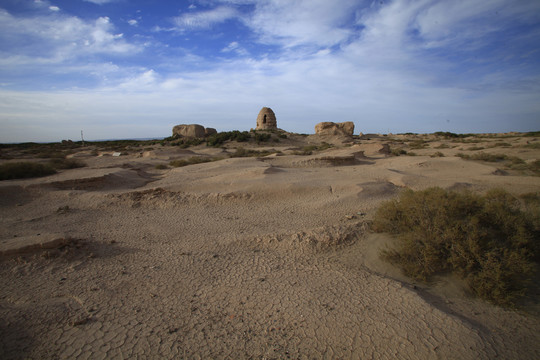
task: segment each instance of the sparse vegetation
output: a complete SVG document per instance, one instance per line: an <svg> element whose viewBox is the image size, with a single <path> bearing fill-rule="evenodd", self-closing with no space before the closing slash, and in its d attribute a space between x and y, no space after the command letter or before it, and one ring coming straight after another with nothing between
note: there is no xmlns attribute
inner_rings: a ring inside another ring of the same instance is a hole
<svg viewBox="0 0 540 360"><path fill-rule="evenodd" d="M406 151L403 149L392 148L390 151L390 154L394 156L407 155L407 151Z"/></svg>
<svg viewBox="0 0 540 360"><path fill-rule="evenodd" d="M162 170L168 169L168 166L164 164L157 164L155 167L155 169Z"/></svg>
<svg viewBox="0 0 540 360"><path fill-rule="evenodd" d="M240 157L261 157L269 155L276 152L277 151L260 151L256 150L246 149L242 147L240 147L236 149L235 153L231 154L231 157L235 158Z"/></svg>
<svg viewBox="0 0 540 360"><path fill-rule="evenodd" d="M187 148L192 146L196 146L201 144L205 141L204 140L199 138L191 138L193 139L187 138L182 138L184 139L179 139L176 141L170 143L170 145L174 146L178 146L181 148Z"/></svg>
<svg viewBox="0 0 540 360"><path fill-rule="evenodd" d="M56 173L56 170L51 166L47 164L38 163L34 162L15 162L11 163L7 163L0 165L0 180L6 180L27 178L40 177L50 175Z"/></svg>
<svg viewBox="0 0 540 360"><path fill-rule="evenodd" d="M224 142L229 140L233 141L242 142L248 142L251 137L250 133L246 131L241 132L237 130L233 130L235 131L222 132L209 136L206 141L208 146L217 147L221 146Z"/></svg>
<svg viewBox="0 0 540 360"><path fill-rule="evenodd" d="M435 132L434 135L441 137L447 138L452 138L456 139L459 138L463 138L467 137L474 136L473 134L458 134L450 132L446 132L438 131L440 132Z"/></svg>
<svg viewBox="0 0 540 360"><path fill-rule="evenodd" d="M54 158L49 161L50 166L57 170L64 169L71 169L85 167L86 165L85 163L75 159L55 158Z"/></svg>
<svg viewBox="0 0 540 360"><path fill-rule="evenodd" d="M506 142L497 142L495 143L490 145L489 147L493 148L496 147L506 147L504 148L512 147L512 145Z"/></svg>
<svg viewBox="0 0 540 360"><path fill-rule="evenodd" d="M414 141L413 141L408 144L411 149L422 149L428 147L429 147L429 143L423 140L416 140Z"/></svg>
<svg viewBox="0 0 540 360"><path fill-rule="evenodd" d="M271 134L263 132L257 132L254 134L254 138L257 143L266 142L268 142L271 138Z"/></svg>
<svg viewBox="0 0 540 360"><path fill-rule="evenodd" d="M479 297L497 304L506 306L514 304L515 300L525 294L538 265L539 247L537 240L540 234L538 223L534 224L532 216L520 210L520 201L502 189L491 190L484 197L468 192L451 192L438 188L431 188L424 191L415 192L411 190L404 191L397 200L386 202L377 210L373 225L375 231L392 233L398 237L398 250L387 250L382 253L383 258L400 266L406 275L418 280L429 281L435 274L453 272L466 280L471 290Z"/></svg>
<svg viewBox="0 0 540 360"><path fill-rule="evenodd" d="M169 163L170 166L175 167L181 167L189 165L197 164L215 161L220 160L220 158L210 158L198 156L194 156L187 159L180 159L174 160Z"/></svg>
<svg viewBox="0 0 540 360"><path fill-rule="evenodd" d="M503 162L505 166L509 169L523 172L530 175L540 175L540 160L536 160L532 162L528 163L522 159L518 157L514 156L510 156L503 154L491 154L480 152L480 153L469 155L461 153L455 155L467 160L474 160L490 162Z"/></svg>
<svg viewBox="0 0 540 360"><path fill-rule="evenodd" d="M532 143L528 143L523 146L524 147L530 149L540 149L540 142L534 142Z"/></svg>
<svg viewBox="0 0 540 360"><path fill-rule="evenodd" d="M323 142L319 145L310 145L304 146L300 151L296 151L295 150L294 155L312 155L313 153L314 152L319 151L323 151L333 147L333 145L325 142Z"/></svg>
<svg viewBox="0 0 540 360"><path fill-rule="evenodd" d="M435 149L447 149L451 147L444 143L441 144L435 147Z"/></svg>
<svg viewBox="0 0 540 360"><path fill-rule="evenodd" d="M433 158L434 157L444 157L444 154L441 152L437 152L429 156Z"/></svg>
<svg viewBox="0 0 540 360"><path fill-rule="evenodd" d="M470 155L468 155L461 153L456 154L456 156L460 157L467 160L476 160L490 162L498 162L507 159L507 155L503 154L492 154L481 152L476 154Z"/></svg>

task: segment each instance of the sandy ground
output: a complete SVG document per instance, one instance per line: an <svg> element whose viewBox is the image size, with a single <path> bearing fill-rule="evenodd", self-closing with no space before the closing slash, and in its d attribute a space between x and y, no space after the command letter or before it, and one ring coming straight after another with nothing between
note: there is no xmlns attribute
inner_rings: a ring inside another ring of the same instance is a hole
<svg viewBox="0 0 540 360"><path fill-rule="evenodd" d="M499 164L464 160L454 155L473 145L435 139L415 156L388 156L383 145L389 138L365 140L310 155L294 155L296 149L314 137L269 145L283 153L260 158L235 158L157 171L155 165L194 155L221 156L230 150L207 148L203 145L187 150L167 146L120 156L91 156L88 149L75 154L89 165L38 179L1 181L0 186L0 242L5 250L0 260L0 359L121 359L125 358L260 359L540 359L540 320L534 300L526 310L505 310L470 297L466 289L455 279L445 278L429 287L409 281L396 269L378 259L378 250L392 242L386 235L369 232L369 221L380 202L395 197L402 188L422 189L433 186L481 191L500 186L515 194L540 191L540 177L509 171L502 177ZM486 152L513 154L529 161L540 159L539 149L521 147L536 138L505 138L513 147L501 149L488 147L500 140L485 140ZM5 251L18 245L25 254ZM436 151L442 152L445 157L430 157ZM39 247L52 242L53 250Z"/></svg>

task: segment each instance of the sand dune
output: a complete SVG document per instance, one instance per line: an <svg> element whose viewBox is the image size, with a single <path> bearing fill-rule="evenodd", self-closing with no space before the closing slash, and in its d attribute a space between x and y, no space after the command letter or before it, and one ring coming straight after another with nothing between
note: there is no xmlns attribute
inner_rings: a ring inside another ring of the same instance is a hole
<svg viewBox="0 0 540 360"><path fill-rule="evenodd" d="M116 358L353 359L486 359L501 358L534 359L540 358L540 321L534 307L519 311L505 310L470 297L458 281L446 278L430 287L409 282L398 270L378 259L378 249L391 244L391 238L369 232L370 219L380 202L395 197L402 188L421 189L434 186L482 191L499 186L517 194L540 191L540 177L507 170L508 176L497 175L500 164L463 160L449 140L438 139L415 156L389 156L388 138L361 141L356 145L345 144L306 156L291 154L314 137L272 145L286 155L228 159L159 171L155 166L179 158L222 155L243 144L229 143L227 151L199 146L184 150L156 146L156 150L133 151L121 157L103 156L88 157L86 168L68 170L43 178L0 182L1 243L39 243L60 233L71 240L53 249L35 246L15 255L4 254L0 262L0 354L3 359L34 358ZM538 149L505 149L527 159L538 159ZM444 157L429 157L440 144L448 144ZM505 141L524 144L519 136Z"/></svg>

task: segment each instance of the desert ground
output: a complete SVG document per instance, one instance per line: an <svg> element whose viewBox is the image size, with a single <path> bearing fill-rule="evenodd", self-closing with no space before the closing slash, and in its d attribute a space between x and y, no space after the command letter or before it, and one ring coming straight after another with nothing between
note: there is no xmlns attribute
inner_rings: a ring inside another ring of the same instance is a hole
<svg viewBox="0 0 540 360"><path fill-rule="evenodd" d="M46 177L0 181L0 359L123 359L132 358L241 359L540 359L540 315L537 292L528 295L516 309L501 308L473 297L458 279L442 276L431 284L415 283L379 257L379 251L394 241L389 235L374 233L369 228L375 210L384 201L396 197L403 188L419 190L437 186L447 189L467 189L480 193L499 186L516 195L539 192L540 137L515 133L457 138L433 135L363 135L352 139L291 134L261 143L228 141L218 148L202 144L186 148L157 142L113 148L91 143L68 146L67 158L84 162L84 167L62 170ZM2 148L0 164L17 161L45 161L46 156L8 146ZM213 161L173 167L171 162L198 157ZM495 161L484 161L473 154L507 155ZM240 153L249 157L230 157Z"/></svg>

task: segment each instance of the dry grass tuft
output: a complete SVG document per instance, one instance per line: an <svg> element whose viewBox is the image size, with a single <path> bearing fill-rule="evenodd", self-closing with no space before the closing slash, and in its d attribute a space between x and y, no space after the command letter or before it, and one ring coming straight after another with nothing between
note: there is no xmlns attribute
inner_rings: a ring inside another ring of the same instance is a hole
<svg viewBox="0 0 540 360"><path fill-rule="evenodd" d="M453 272L465 279L473 292L481 298L499 305L510 306L521 296L525 294L536 270L540 252L538 242L540 230L531 213L520 210L520 201L503 190L497 189L489 191L485 196L476 195L470 192L452 192L437 188L431 188L423 191L415 192L410 190L404 191L398 199L384 203L376 213L373 226L375 231L392 233L398 236L398 249L394 251L386 251L382 253L383 258L400 266L406 275L418 280L427 281L436 273Z"/></svg>
<svg viewBox="0 0 540 360"><path fill-rule="evenodd" d="M16 162L12 163L7 163L0 165L0 180L6 180L27 178L40 177L50 175L56 173L56 170L51 166L47 164L38 163L32 162Z"/></svg>

